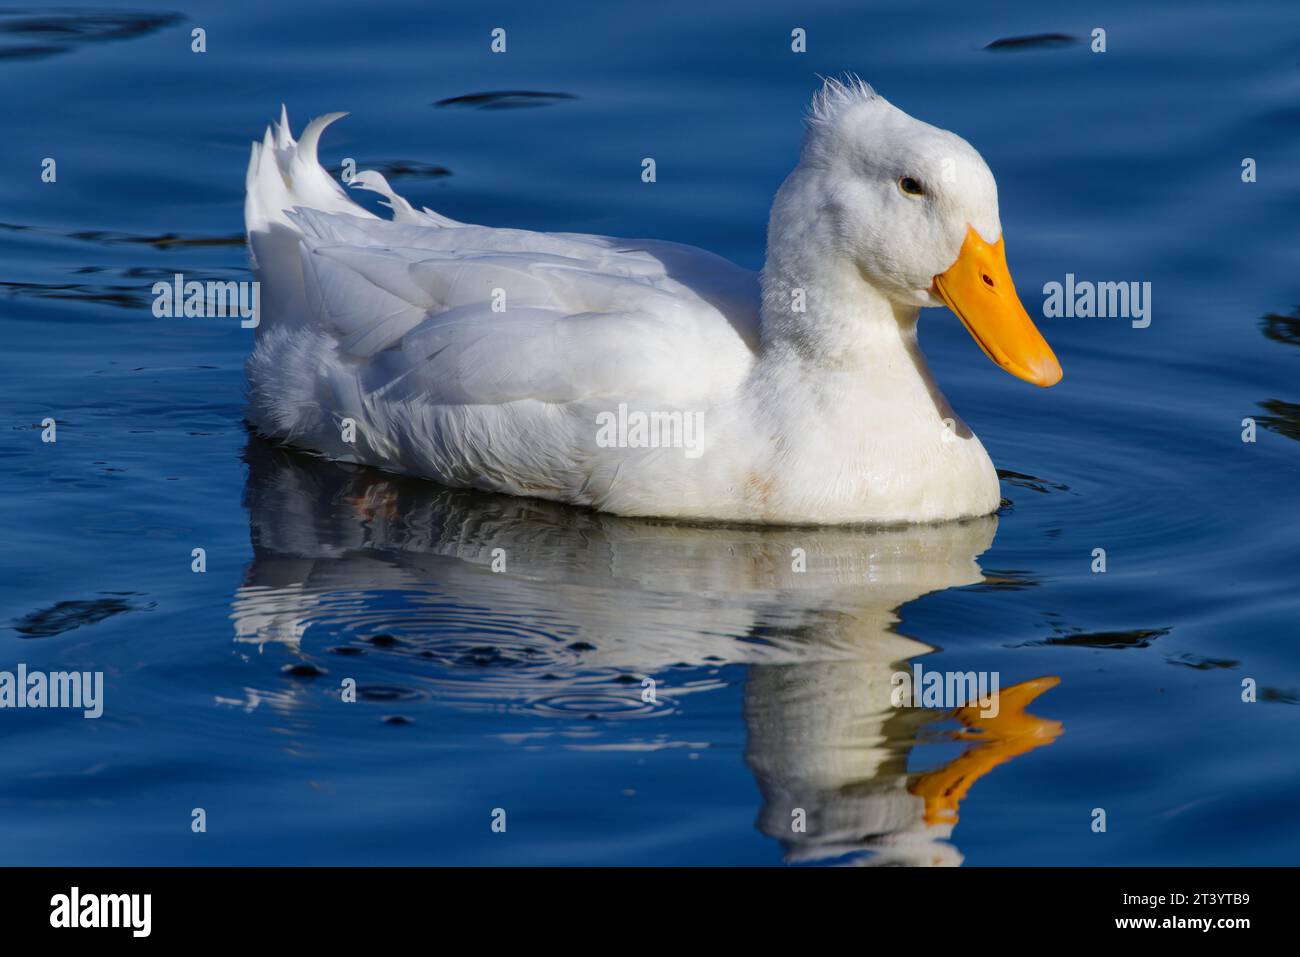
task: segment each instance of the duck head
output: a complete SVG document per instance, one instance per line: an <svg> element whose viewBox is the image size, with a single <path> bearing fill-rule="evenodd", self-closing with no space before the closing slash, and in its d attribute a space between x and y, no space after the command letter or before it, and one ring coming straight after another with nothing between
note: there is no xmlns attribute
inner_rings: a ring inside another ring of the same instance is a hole
<svg viewBox="0 0 1300 957"><path fill-rule="evenodd" d="M914 316L916 307L948 306L959 318L988 357L1009 373L1041 387L1052 386L1062 378L1061 366L1019 300L1007 265L994 177L979 153L961 137L908 116L855 77L845 81L827 80L812 102L800 163L778 193L769 228L769 263L801 275L811 272L843 298L854 281L864 283L904 314ZM808 256L821 260L822 268L808 269ZM773 281L765 269L764 285Z"/></svg>

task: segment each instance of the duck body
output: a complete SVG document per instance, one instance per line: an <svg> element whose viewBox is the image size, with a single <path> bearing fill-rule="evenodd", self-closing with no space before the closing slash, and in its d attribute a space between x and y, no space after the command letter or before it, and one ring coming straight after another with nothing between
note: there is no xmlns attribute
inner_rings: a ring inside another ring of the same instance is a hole
<svg viewBox="0 0 1300 957"><path fill-rule="evenodd" d="M462 487L565 502L629 516L782 524L898 523L954 519L991 513L1000 504L997 475L984 448L948 405L929 373L915 336L919 307L939 304L930 294L864 276L859 257L835 254L845 225L821 202L820 219L806 212L835 170L805 158L779 191L770 222L768 262L761 276L703 250L667 242L472 226L412 208L376 173L358 173L351 184L382 193L394 216L383 220L352 201L316 161L316 142L333 115L313 121L296 142L285 119L254 148L247 181L246 220L262 305L256 344L248 363L250 422L268 437L330 456ZM867 93L841 86L826 111L870 102ZM955 254L946 247L936 259L939 273Z"/></svg>

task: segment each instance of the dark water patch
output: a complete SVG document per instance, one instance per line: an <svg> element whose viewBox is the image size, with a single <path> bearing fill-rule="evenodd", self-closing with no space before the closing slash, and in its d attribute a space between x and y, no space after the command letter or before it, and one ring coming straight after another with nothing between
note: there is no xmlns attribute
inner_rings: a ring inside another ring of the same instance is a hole
<svg viewBox="0 0 1300 957"><path fill-rule="evenodd" d="M514 664L519 662L517 657L496 646L478 646L468 650L460 657L463 663L483 667Z"/></svg>
<svg viewBox="0 0 1300 957"><path fill-rule="evenodd" d="M1039 478L1035 476L1004 469L996 469L999 479L1015 487L1028 489L1043 494L1047 494L1053 491L1064 492L1071 491L1067 485Z"/></svg>
<svg viewBox="0 0 1300 957"><path fill-rule="evenodd" d="M129 309L144 309L153 301L138 287L131 287L112 284L98 285L83 283L39 283L0 281L0 287L12 297L62 300L93 303Z"/></svg>
<svg viewBox="0 0 1300 957"><path fill-rule="evenodd" d="M1258 404L1272 414L1264 416L1258 416L1258 422L1266 428L1293 440L1300 440L1300 404L1286 402L1281 400L1271 399Z"/></svg>
<svg viewBox="0 0 1300 957"><path fill-rule="evenodd" d="M1166 659L1170 664L1179 665L1199 670L1232 669L1240 666L1240 661L1229 659L1212 658L1188 654L1182 654Z"/></svg>
<svg viewBox="0 0 1300 957"><path fill-rule="evenodd" d="M170 282L174 280L176 268L157 266L133 266L116 268L112 267L91 265L78 267L69 271L74 275L93 275L105 273L113 274L123 278L145 280L152 286L152 281L163 280ZM229 271L233 275L234 270Z"/></svg>
<svg viewBox="0 0 1300 957"><path fill-rule="evenodd" d="M141 235L102 230L82 230L66 234L68 238L103 245L148 245L160 250L180 248L236 247L245 245L244 233L206 236L189 236L171 232L166 232L149 235Z"/></svg>
<svg viewBox="0 0 1300 957"><path fill-rule="evenodd" d="M1294 705L1300 704L1300 692L1293 690L1286 690L1270 687L1262 687L1259 693L1259 700L1264 702Z"/></svg>
<svg viewBox="0 0 1300 957"><path fill-rule="evenodd" d="M151 11L113 11L93 9L61 8L36 9L15 8L0 10L0 59L35 59L67 53L87 44L126 40L148 35L183 22L186 18L178 13Z"/></svg>
<svg viewBox="0 0 1300 957"><path fill-rule="evenodd" d="M0 221L0 230L19 232L29 232L106 246L125 245L148 245L160 250L180 248L237 247L245 244L244 233L209 235L186 235L170 231L148 234L138 234L111 230L89 229L67 231L40 226L33 226ZM102 267L83 267L82 272L95 271Z"/></svg>
<svg viewBox="0 0 1300 957"><path fill-rule="evenodd" d="M490 91L445 98L434 103L437 108L469 108L495 110L532 108L550 105L561 101L578 99L571 93L516 90L510 91Z"/></svg>
<svg viewBox="0 0 1300 957"><path fill-rule="evenodd" d="M506 668L536 665L540 659L548 659L547 654L541 649L526 645L497 645L479 645L453 652L445 661L464 667L479 667Z"/></svg>
<svg viewBox="0 0 1300 957"><path fill-rule="evenodd" d="M414 723L411 718L401 715L392 715L383 718L383 723L395 726L406 726Z"/></svg>
<svg viewBox="0 0 1300 957"><path fill-rule="evenodd" d="M93 600L69 600L61 601L47 608L32 612L16 620L13 625L14 629L25 638L41 638L52 637L80 627L96 624L110 617L136 609L135 605L121 598L102 598Z"/></svg>
<svg viewBox="0 0 1300 957"><path fill-rule="evenodd" d="M1042 581L1028 571L1011 569L1006 570L998 569L987 569L983 582L968 586L967 591L1020 591L1040 585Z"/></svg>
<svg viewBox="0 0 1300 957"><path fill-rule="evenodd" d="M391 685L361 685L356 688L358 697L364 700L378 702L387 702L417 700L423 696L418 691L401 686Z"/></svg>
<svg viewBox="0 0 1300 957"><path fill-rule="evenodd" d="M297 678L314 678L323 676L328 673L323 669L310 663L302 662L285 665L281 670L281 673L287 676Z"/></svg>
<svg viewBox="0 0 1300 957"><path fill-rule="evenodd" d="M357 162L357 169L378 172L391 182L400 179L430 179L443 178L453 175L452 170L444 166L416 161L397 160L380 162ZM337 178L342 176L342 165L333 167L331 171Z"/></svg>
<svg viewBox="0 0 1300 957"><path fill-rule="evenodd" d="M1068 47L1080 43L1080 38L1069 34L1054 32L1015 36L997 39L985 45L984 50L1005 51L1012 51L1034 49L1051 49Z"/></svg>
<svg viewBox="0 0 1300 957"><path fill-rule="evenodd" d="M1261 320L1261 329L1267 338L1289 345L1300 346L1300 308L1288 316L1272 313L1264 316Z"/></svg>
<svg viewBox="0 0 1300 957"><path fill-rule="evenodd" d="M1019 647L1042 646L1059 646L1104 649L1147 648L1151 642L1169 633L1173 629L1167 628L1139 629L1125 631L1083 632L1055 636L1050 638L1022 643Z"/></svg>
<svg viewBox="0 0 1300 957"><path fill-rule="evenodd" d="M354 646L347 645L343 646L338 646L327 649L329 653L335 654L341 656L353 657L362 655L365 653L364 649L358 648Z"/></svg>

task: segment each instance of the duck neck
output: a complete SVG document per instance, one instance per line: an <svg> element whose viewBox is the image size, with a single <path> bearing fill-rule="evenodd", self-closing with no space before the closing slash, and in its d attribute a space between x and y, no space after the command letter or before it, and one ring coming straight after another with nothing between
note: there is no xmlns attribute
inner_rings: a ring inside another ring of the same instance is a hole
<svg viewBox="0 0 1300 957"><path fill-rule="evenodd" d="M829 369L870 371L893 363L904 356L913 357L923 366L916 344L917 307L895 304L866 282L851 265L829 262L789 247L769 256L763 271L760 336L765 358L795 359L809 366Z"/></svg>
<svg viewBox="0 0 1300 957"><path fill-rule="evenodd" d="M816 368L869 370L893 363L905 355L925 364L916 350L917 307L895 304L866 280L855 262L843 254L835 233L835 213L819 208L816 171L799 168L785 181L774 202L768 229L767 257L762 274L761 339L765 359L794 360Z"/></svg>

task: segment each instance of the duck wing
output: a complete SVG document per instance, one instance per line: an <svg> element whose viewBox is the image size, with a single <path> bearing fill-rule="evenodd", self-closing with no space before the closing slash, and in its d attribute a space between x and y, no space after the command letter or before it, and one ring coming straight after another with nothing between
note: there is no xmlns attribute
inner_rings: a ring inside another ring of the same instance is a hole
<svg viewBox="0 0 1300 957"><path fill-rule="evenodd" d="M317 163L316 142L333 115L309 123L300 143L293 140L286 120L253 149L245 211L254 266L262 286L262 316L249 369L253 418L262 431L329 453L337 452L337 424L343 416L364 423L363 461L461 484L564 498L589 485L601 452L594 447L594 414L622 403L646 411L702 410L730 402L752 365L758 345L758 275L703 250L674 243L475 226L411 207L375 172L358 173L351 185L381 193L394 216L382 220L357 204Z"/></svg>

